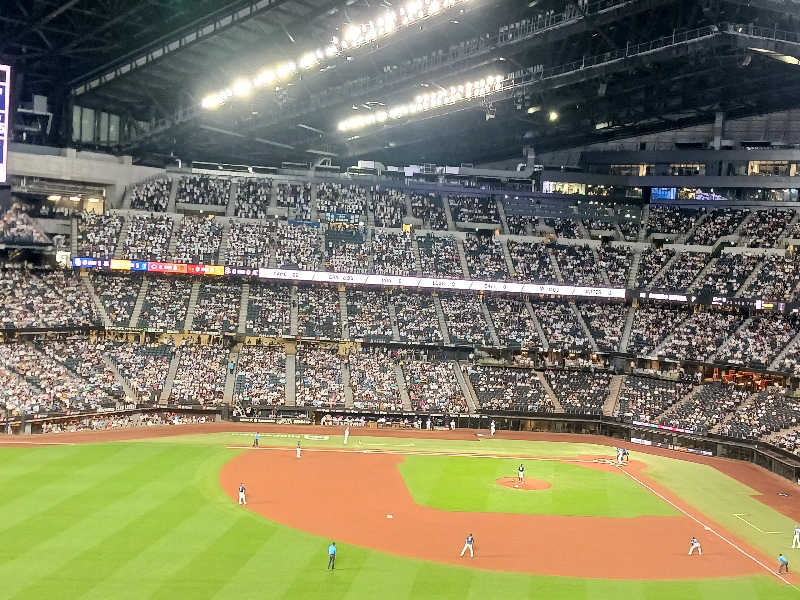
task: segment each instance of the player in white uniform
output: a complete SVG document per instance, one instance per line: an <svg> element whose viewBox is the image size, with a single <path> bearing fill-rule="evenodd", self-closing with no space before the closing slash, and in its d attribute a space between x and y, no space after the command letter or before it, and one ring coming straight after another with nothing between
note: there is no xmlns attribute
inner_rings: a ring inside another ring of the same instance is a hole
<svg viewBox="0 0 800 600"><path fill-rule="evenodd" d="M792 549L800 549L800 524L796 524L794 529L794 533L792 543Z"/></svg>
<svg viewBox="0 0 800 600"><path fill-rule="evenodd" d="M494 438L495 434L496 429L494 420L492 420L490 424L490 436Z"/></svg>
<svg viewBox="0 0 800 600"><path fill-rule="evenodd" d="M244 482L242 482L239 487L238 498L238 504L241 505L247 505L245 487L243 483Z"/></svg>
<svg viewBox="0 0 800 600"><path fill-rule="evenodd" d="M617 464L622 464L624 451L623 452L623 448L618 447L616 448L617 454Z"/></svg>
<svg viewBox="0 0 800 600"><path fill-rule="evenodd" d="M524 477L524 465L520 464L518 468L518 479L520 483L523 481Z"/></svg>
<svg viewBox="0 0 800 600"><path fill-rule="evenodd" d="M349 436L350 435L349 426L349 425L345 427L344 434L344 445L347 445Z"/></svg>
<svg viewBox="0 0 800 600"><path fill-rule="evenodd" d="M702 556L702 549L700 543L696 537L692 537L690 541L690 547L688 555L692 555L695 549L697 549L700 556Z"/></svg>
<svg viewBox="0 0 800 600"><path fill-rule="evenodd" d="M296 457L297 459L301 458L301 448L299 440L297 443L296 450Z"/></svg>
<svg viewBox="0 0 800 600"><path fill-rule="evenodd" d="M463 548L460 554L460 557L463 557L466 551L469 550L470 556L472 558L474 558L473 546L474 542L474 538L471 532L467 537Z"/></svg>

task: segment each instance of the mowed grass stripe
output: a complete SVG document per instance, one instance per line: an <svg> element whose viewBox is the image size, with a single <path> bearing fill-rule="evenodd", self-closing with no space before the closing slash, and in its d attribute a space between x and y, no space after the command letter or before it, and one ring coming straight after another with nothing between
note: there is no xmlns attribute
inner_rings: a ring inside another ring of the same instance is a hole
<svg viewBox="0 0 800 600"><path fill-rule="evenodd" d="M80 531L80 536L69 530L49 541L50 558L46 564L53 570L39 573L39 583L25 588L17 594L18 598L52 597L59 594L72 598L78 598L107 578L160 539L169 537L173 529L189 518L205 504L202 500L186 493L185 487L194 474L196 464L201 463L206 456L215 454L211 448L197 449L179 447L169 452L169 458L162 456L158 458L159 467L154 470L150 464L141 466L154 476L149 482L122 496L109 499L105 506L93 513L91 526ZM184 487L177 490L175 482L182 482ZM186 503L187 497L196 501ZM84 577L75 577L83 572Z"/></svg>
<svg viewBox="0 0 800 600"><path fill-rule="evenodd" d="M196 555L181 569L177 571L150 596L153 600L172 600L177 597L198 600L211 598L224 586L228 579L236 577L239 570L247 561L249 557L267 543L274 532L273 528L258 528L254 533L252 515L243 514L230 524L222 534L212 538L206 538L206 548Z"/></svg>
<svg viewBox="0 0 800 600"><path fill-rule="evenodd" d="M0 472L0 510L11 513L16 511L6 509L11 502L30 501L29 496L39 493L45 487L63 488L64 482L74 481L84 469L95 470L100 463L113 461L122 448L109 447L108 452L101 456L91 446L32 448L31 456L36 456L36 460L29 460L30 456L25 457L25 453L12 449L0 448L0 458L5 466ZM6 462L10 468L5 467Z"/></svg>
<svg viewBox="0 0 800 600"><path fill-rule="evenodd" d="M78 553L58 568L20 590L10 600L20 600L26 598L53 598L56 593L71 598L79 598L112 574L139 553L145 553L152 544L159 540L170 536L173 528L192 516L198 507L183 501L185 495L182 491L152 506L112 531L101 529L105 535L98 542ZM79 573L92 576L76 577ZM160 494L152 498L164 498Z"/></svg>
<svg viewBox="0 0 800 600"><path fill-rule="evenodd" d="M160 460L170 452L170 448L154 447L152 451L139 452L139 462L123 461L119 470L98 469L80 484L80 489L65 497L55 504L43 510L35 504L30 504L25 517L9 527L0 527L0 537L4 542L0 549L0 580L10 560L17 562L27 555L36 555L39 547L49 545L52 538L69 530L75 534L74 540L76 544L93 532L97 532L98 513L115 503L131 503L131 495L144 485L163 476L165 464ZM124 510L119 514L124 518Z"/></svg>
<svg viewBox="0 0 800 600"><path fill-rule="evenodd" d="M350 590L354 580L362 570L371 551L360 547L342 546L338 551L335 573L326 569L328 540L318 537L319 543L308 555L306 559L298 562L298 568L292 576L292 580L290 584L278 598L289 600L312 597L339 600L349 598Z"/></svg>

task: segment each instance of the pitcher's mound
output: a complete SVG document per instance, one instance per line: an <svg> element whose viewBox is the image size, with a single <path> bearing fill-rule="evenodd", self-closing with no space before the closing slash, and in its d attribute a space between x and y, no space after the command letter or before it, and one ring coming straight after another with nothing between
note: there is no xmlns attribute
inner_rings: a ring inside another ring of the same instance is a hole
<svg viewBox="0 0 800 600"><path fill-rule="evenodd" d="M527 490L542 490L552 488L552 483L545 481L525 478L521 484L517 477L508 477L506 478L500 478L496 480L497 484L514 489Z"/></svg>

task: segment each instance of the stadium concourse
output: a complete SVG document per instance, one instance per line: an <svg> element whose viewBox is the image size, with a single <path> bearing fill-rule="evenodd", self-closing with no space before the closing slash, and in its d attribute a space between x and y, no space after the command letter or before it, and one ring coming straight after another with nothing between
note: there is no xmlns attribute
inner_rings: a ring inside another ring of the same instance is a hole
<svg viewBox="0 0 800 600"><path fill-rule="evenodd" d="M56 269L9 262L0 271L0 320L6 336L0 351L3 402L11 419L53 420L46 427L73 430L109 427L109 420L66 417L134 405L228 409L234 418L259 419L290 410L356 419L380 412L383 421L424 426L431 415L436 427L463 415L593 415L698 434L764 441L800 456L800 403L794 392L800 371L800 323L791 310L765 311L762 304L733 301L739 297L792 304L799 299L800 267L784 245L800 233L794 211L733 207L708 211L653 204L632 219L629 206L617 213L611 204L587 217L581 198L554 194L540 196L560 209L558 218L526 214L518 198L466 190L461 194L412 191L354 182L171 175L131 186L122 209L74 215L73 264L89 269ZM40 240L24 206L16 203L4 216L4 240ZM294 282L259 275L276 272L292 280L291 273L343 274L338 283ZM415 278L439 280L449 291L408 286ZM616 240L601 243L590 235L598 229L611 230ZM371 275L387 277L385 286L357 284ZM725 307L709 302L712 296L723 296Z"/></svg>

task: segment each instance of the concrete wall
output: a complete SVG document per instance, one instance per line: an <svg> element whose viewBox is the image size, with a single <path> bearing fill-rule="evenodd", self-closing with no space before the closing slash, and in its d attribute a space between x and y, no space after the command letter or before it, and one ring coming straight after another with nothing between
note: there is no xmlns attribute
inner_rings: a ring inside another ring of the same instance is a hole
<svg viewBox="0 0 800 600"><path fill-rule="evenodd" d="M8 153L8 175L46 178L56 180L101 185L106 186L107 207L119 206L126 187L131 184L165 172L161 169L133 165L131 156L120 156L91 152L79 152L73 149L45 147L22 144L11 144Z"/></svg>

